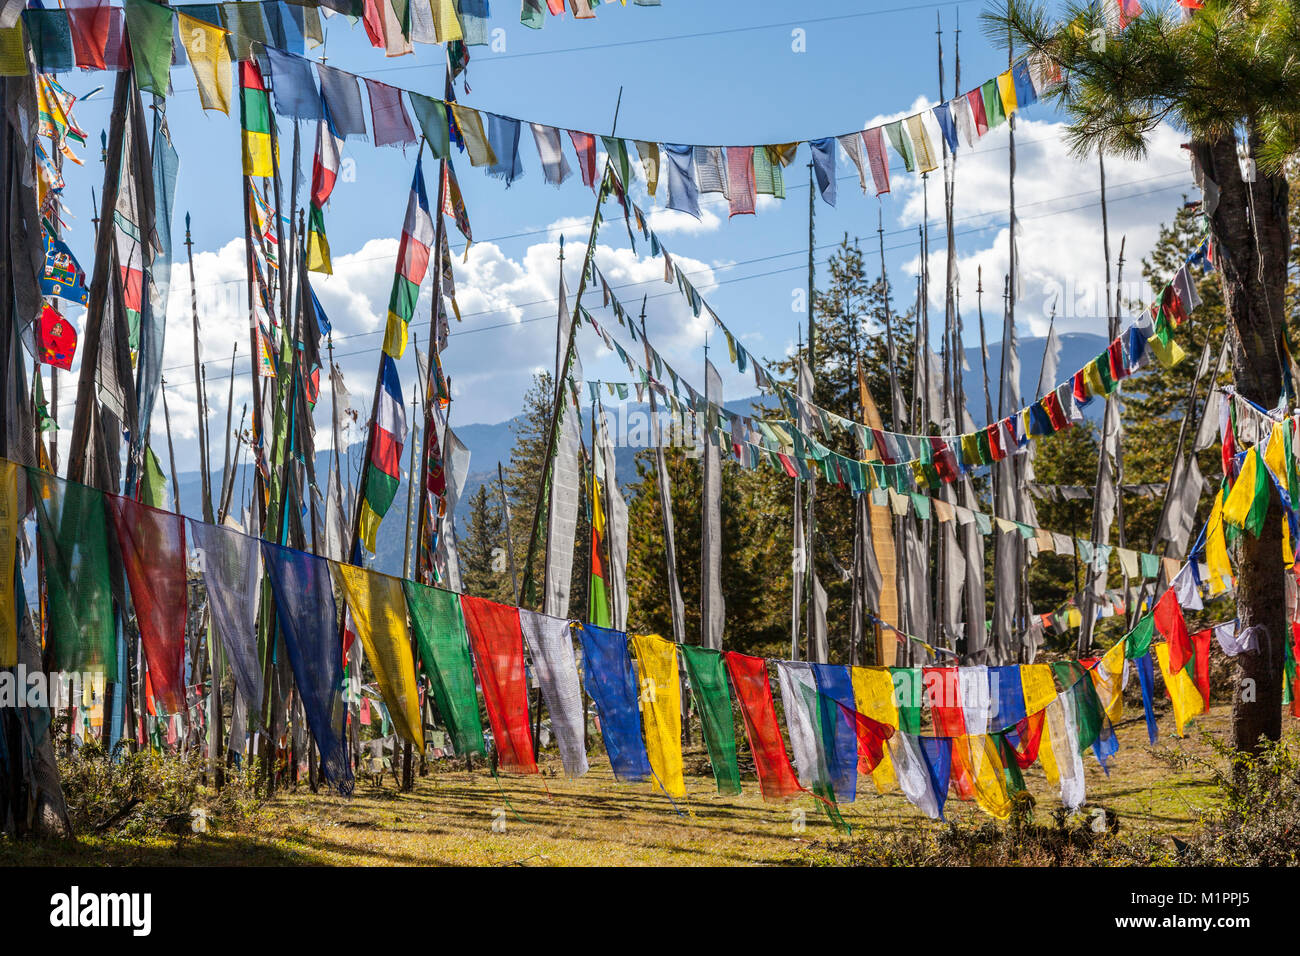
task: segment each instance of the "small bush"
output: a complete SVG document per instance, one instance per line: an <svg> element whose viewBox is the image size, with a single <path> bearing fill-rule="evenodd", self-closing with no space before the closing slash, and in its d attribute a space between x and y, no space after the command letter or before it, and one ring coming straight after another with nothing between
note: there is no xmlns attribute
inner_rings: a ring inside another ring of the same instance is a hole
<svg viewBox="0 0 1300 956"><path fill-rule="evenodd" d="M208 788L204 783L205 760L199 752L184 757L147 750L133 752L121 745L111 757L100 743L91 740L59 759L63 788L74 833L83 836L106 834L131 838L165 836L186 837L191 831L193 812L202 809L209 823L235 827L248 823L259 805L254 791L255 771L251 766L241 771L227 768L223 789Z"/></svg>

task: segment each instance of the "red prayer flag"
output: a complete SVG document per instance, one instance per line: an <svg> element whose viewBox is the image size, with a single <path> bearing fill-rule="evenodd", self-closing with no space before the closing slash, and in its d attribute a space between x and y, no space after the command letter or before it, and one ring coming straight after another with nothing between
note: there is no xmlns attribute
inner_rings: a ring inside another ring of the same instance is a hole
<svg viewBox="0 0 1300 956"><path fill-rule="evenodd" d="M930 707L935 736L954 737L963 736L967 733L961 702L958 667L927 667L923 668L922 679L926 703Z"/></svg>
<svg viewBox="0 0 1300 956"><path fill-rule="evenodd" d="M764 658L730 652L724 654L729 675L739 701L761 791L765 800L785 800L798 795L802 790L788 756L777 720Z"/></svg>
<svg viewBox="0 0 1300 956"><path fill-rule="evenodd" d="M67 0L66 6L68 23L73 45L74 61L77 66L89 69L104 70L108 68L105 52L109 37L109 30L112 19L112 9L106 0Z"/></svg>
<svg viewBox="0 0 1300 956"><path fill-rule="evenodd" d="M894 728L860 713L837 700L836 704L841 712L841 717L854 725L858 743L859 773L871 774L883 758L885 742L893 736Z"/></svg>
<svg viewBox="0 0 1300 956"><path fill-rule="evenodd" d="M595 138L591 133L570 130L569 133L577 155L579 168L584 186L595 188L595 167L596 153Z"/></svg>
<svg viewBox="0 0 1300 956"><path fill-rule="evenodd" d="M384 0L364 0L362 21L365 31L373 47L382 49L386 47L382 9L378 4Z"/></svg>
<svg viewBox="0 0 1300 956"><path fill-rule="evenodd" d="M1183 615L1174 590L1169 588L1156 604L1153 612L1154 626L1169 644L1169 665L1171 673L1175 673L1183 669L1192 658L1193 650Z"/></svg>
<svg viewBox="0 0 1300 956"><path fill-rule="evenodd" d="M975 122L977 138L983 136L988 130L988 121L984 106L982 91L981 87L977 87L966 94Z"/></svg>
<svg viewBox="0 0 1300 956"><path fill-rule="evenodd" d="M1038 756L1045 719L1046 710L1028 716L1017 723L1015 732L1019 740L1019 745L1013 745L1008 738L1008 749L1020 769L1026 769L1034 763Z"/></svg>
<svg viewBox="0 0 1300 956"><path fill-rule="evenodd" d="M53 307L46 305L42 311L39 326L40 361L70 371L77 344L77 333L72 323L68 321Z"/></svg>
<svg viewBox="0 0 1300 956"><path fill-rule="evenodd" d="M1001 430L997 422L986 427L986 431L991 457L993 461L1000 461L1006 457L1001 438Z"/></svg>
<svg viewBox="0 0 1300 956"><path fill-rule="evenodd" d="M518 608L463 594L461 604L475 659L484 699L501 765L505 769L522 773L537 773L528 716L528 696L523 651L523 640Z"/></svg>
<svg viewBox="0 0 1300 956"><path fill-rule="evenodd" d="M157 697L171 715L183 712L186 704L183 677L183 663L188 602L184 518L117 495L104 495L108 512L115 529L129 585L151 683Z"/></svg>
<svg viewBox="0 0 1300 956"><path fill-rule="evenodd" d="M1194 680L1202 695L1205 708L1208 712L1210 704L1209 665L1210 646L1214 633L1213 628L1206 628L1191 637L1195 655L1194 662Z"/></svg>

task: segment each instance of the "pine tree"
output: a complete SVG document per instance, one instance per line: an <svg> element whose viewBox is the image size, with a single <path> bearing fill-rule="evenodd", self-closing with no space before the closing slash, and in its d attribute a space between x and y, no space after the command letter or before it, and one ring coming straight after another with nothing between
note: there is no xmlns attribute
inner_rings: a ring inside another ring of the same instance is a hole
<svg viewBox="0 0 1300 956"><path fill-rule="evenodd" d="M511 513L510 530L522 589L529 540L538 506L537 493L549 450L546 446L554 398L554 378L548 371L536 373L523 401L523 412L512 428L516 437L509 464L505 470L505 485ZM575 544L576 552L570 596L570 615L575 619L585 616L590 528L584 505L580 505ZM532 569L535 594L540 595L544 572L546 513L542 501L538 539ZM587 500L585 468L579 500Z"/></svg>
<svg viewBox="0 0 1300 956"><path fill-rule="evenodd" d="M1283 0L1208 0L1183 23L1171 10L1150 11L1110 35L1098 5L1070 4L1065 19L1055 21L1037 0L1008 0L1007 5L982 14L986 31L993 41L1035 54L1062 71L1064 80L1047 95L1068 112L1071 144L1079 156L1099 151L1139 158L1145 155L1151 133L1168 119L1187 133L1189 152L1205 178L1215 185L1216 206L1206 210L1232 349L1233 384L1241 395L1262 407L1273 407L1283 393L1285 301L1291 261L1287 160L1300 151L1300 77L1293 68L1300 50L1300 6ZM1274 495L1261 536L1242 535L1238 544L1237 617L1242 627L1260 627L1260 653L1236 657L1236 679L1253 683L1255 695L1233 697L1233 744L1238 750L1256 752L1261 737L1277 740L1281 733L1283 645L1288 636L1282 552L1281 506ZM1238 156L1238 131L1248 162Z"/></svg>
<svg viewBox="0 0 1300 956"><path fill-rule="evenodd" d="M509 604L515 603L507 559L504 516L494 487L487 483L480 485L471 499L469 517L465 533L460 544L465 592Z"/></svg>

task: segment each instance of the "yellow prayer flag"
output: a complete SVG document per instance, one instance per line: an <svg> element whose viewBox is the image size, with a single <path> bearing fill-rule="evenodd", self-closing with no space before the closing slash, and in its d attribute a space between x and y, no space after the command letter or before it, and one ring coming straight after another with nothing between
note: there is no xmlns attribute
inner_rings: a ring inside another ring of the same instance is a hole
<svg viewBox="0 0 1300 956"><path fill-rule="evenodd" d="M1184 736L1184 728L1191 719L1204 711L1204 702L1201 692L1184 668L1171 676L1169 668L1169 644L1162 642L1153 645L1161 673L1170 697L1178 736Z"/></svg>
<svg viewBox="0 0 1300 956"><path fill-rule="evenodd" d="M434 24L436 41L440 44L463 39L463 33L453 0L433 0Z"/></svg>
<svg viewBox="0 0 1300 956"><path fill-rule="evenodd" d="M1171 368L1179 363L1186 357L1186 353L1175 339L1171 338L1166 346L1159 335L1153 335L1148 340L1148 345L1164 368Z"/></svg>
<svg viewBox="0 0 1300 956"><path fill-rule="evenodd" d="M1246 454L1237 478L1223 506L1222 513L1223 521L1238 528L1243 528L1254 501L1256 488L1258 466L1258 444Z"/></svg>
<svg viewBox="0 0 1300 956"><path fill-rule="evenodd" d="M1287 470L1285 440L1285 430L1290 427L1288 422L1275 422L1266 442L1263 453L1263 460L1279 483L1286 487L1287 481ZM1294 490L1287 487L1288 496L1294 496Z"/></svg>
<svg viewBox="0 0 1300 956"><path fill-rule="evenodd" d="M856 710L861 714L897 730L898 726L898 711L892 675L888 668L855 666L850 668ZM872 773L872 778L878 792L883 793L897 788L897 779L889 750L885 748L881 759Z"/></svg>
<svg viewBox="0 0 1300 956"><path fill-rule="evenodd" d="M1056 686L1050 664L1030 664L1019 667L1027 715L1033 715L1045 709L1057 696Z"/></svg>
<svg viewBox="0 0 1300 956"><path fill-rule="evenodd" d="M683 797L685 793L681 744L681 720L680 683L676 646L658 635L631 635L631 644L636 657L640 683L640 702L647 753L652 770L662 788L672 797Z"/></svg>
<svg viewBox="0 0 1300 956"><path fill-rule="evenodd" d="M327 274L332 274L332 265L328 240L327 236L322 232L313 230L308 232L307 253L307 267L309 271Z"/></svg>
<svg viewBox="0 0 1300 956"><path fill-rule="evenodd" d="M0 460L0 582L4 582L0 589L0 667L13 667L17 665L17 619L14 598L14 580L17 538L20 520L17 486L18 464Z"/></svg>
<svg viewBox="0 0 1300 956"><path fill-rule="evenodd" d="M497 159L485 132L480 114L475 110L456 103L450 104L457 127L462 135L472 166L496 165Z"/></svg>
<svg viewBox="0 0 1300 956"><path fill-rule="evenodd" d="M1012 72L1009 70L997 75L997 87L1002 102L1004 113L1008 116L1015 112L1018 106Z"/></svg>
<svg viewBox="0 0 1300 956"><path fill-rule="evenodd" d="M1089 671L1106 716L1113 723L1117 723L1122 719L1123 709L1122 687L1125 667L1125 643L1121 640L1107 652L1096 666Z"/></svg>
<svg viewBox="0 0 1300 956"><path fill-rule="evenodd" d="M1011 803L1005 787L1003 762L989 735L957 738L953 742L954 746L962 746L968 748L975 803L983 810L1000 821L1010 817Z"/></svg>
<svg viewBox="0 0 1300 956"><path fill-rule="evenodd" d="M769 159L783 167L789 166L795 159L799 142L782 144L770 145L766 147L768 153Z"/></svg>
<svg viewBox="0 0 1300 956"><path fill-rule="evenodd" d="M356 629L396 730L422 752L424 744L421 715L405 599L400 579L354 566L331 563L331 568L344 595Z"/></svg>
<svg viewBox="0 0 1300 956"><path fill-rule="evenodd" d="M650 196L655 196L659 179L660 163L660 154L658 144L652 142L634 141L639 156L642 162L647 182L647 190Z"/></svg>
<svg viewBox="0 0 1300 956"><path fill-rule="evenodd" d="M905 125L909 136L912 142L917 173L927 173L936 169L938 165L920 114L906 118Z"/></svg>
<svg viewBox="0 0 1300 956"><path fill-rule="evenodd" d="M376 553L377 532L383 517L372 509L367 501L363 499L361 503L361 512L359 520L359 538L366 549L372 554Z"/></svg>
<svg viewBox="0 0 1300 956"><path fill-rule="evenodd" d="M21 19L12 27L0 30L0 76L26 76L29 71L23 32L22 20Z"/></svg>
<svg viewBox="0 0 1300 956"><path fill-rule="evenodd" d="M232 74L231 58L227 40L228 30L178 11L178 29L196 80L202 107L209 110L218 110L229 115Z"/></svg>
<svg viewBox="0 0 1300 956"><path fill-rule="evenodd" d="M1221 593L1232 585L1233 576L1227 550L1223 521L1224 494L1220 492L1215 495L1215 501L1206 528L1206 559L1209 572L1209 591L1212 596Z"/></svg>
<svg viewBox="0 0 1300 956"><path fill-rule="evenodd" d="M1059 788L1060 784L1059 769L1056 762L1050 727L1050 721L1044 713L1038 754L1040 763L1043 769L1048 784L1053 788ZM1032 665L1047 667L1049 665Z"/></svg>

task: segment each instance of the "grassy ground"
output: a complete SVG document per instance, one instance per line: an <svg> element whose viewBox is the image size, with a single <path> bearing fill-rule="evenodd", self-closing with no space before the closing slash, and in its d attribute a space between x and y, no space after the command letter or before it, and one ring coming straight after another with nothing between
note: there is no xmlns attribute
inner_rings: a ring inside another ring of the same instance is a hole
<svg viewBox="0 0 1300 956"><path fill-rule="evenodd" d="M203 865L745 865L817 862L829 857L808 851L812 844L843 839L810 797L788 805L764 804L752 779L740 797L717 797L704 755L688 753L687 796L680 815L661 793L647 785L615 783L604 755L594 756L592 773L578 781L565 779L553 754L543 761L544 778L501 776L500 789L487 770L439 769L419 779L414 793L398 794L389 774L379 786L360 780L353 799L311 793L305 786L278 796L235 829L213 819L210 833L183 839L92 837L66 844L0 843L0 864ZM1195 826L1199 812L1212 806L1214 794L1203 775L1172 770L1156 753L1163 748L1208 752L1194 730L1186 741L1166 735L1152 749L1139 712L1116 730L1122 743L1108 778L1091 755L1086 759L1089 804L1108 808L1128 832L1189 833ZM878 795L868 778L860 778L860 800L841 809L854 829L934 827L898 793ZM1058 803L1037 764L1025 774L1044 818ZM1198 722L1198 729L1221 735L1227 728L1228 707L1220 706ZM952 797L948 804L949 819L982 817L979 810Z"/></svg>

